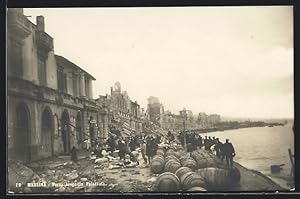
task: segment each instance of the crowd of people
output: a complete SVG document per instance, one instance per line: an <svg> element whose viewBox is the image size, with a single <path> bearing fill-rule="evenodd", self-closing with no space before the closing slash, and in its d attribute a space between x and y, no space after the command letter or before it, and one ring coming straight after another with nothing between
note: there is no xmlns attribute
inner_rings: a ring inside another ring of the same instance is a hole
<svg viewBox="0 0 300 199"><path fill-rule="evenodd" d="M104 149L110 153L114 153L118 149L118 155L121 160L125 161L127 155L129 155L131 161L139 164L138 157L140 151L145 164L150 163L152 158L156 154L159 144L168 144L176 140L180 142L182 146L186 148L187 152L191 152L198 149L201 149L209 151L215 154L219 158L223 161L225 160L228 167L233 166L233 158L235 155L235 150L232 144L227 138L225 143L223 143L218 138L209 136L204 136L204 138L200 135L196 133L188 133L180 132L177 136L169 131L166 136L162 136L157 134L147 135L139 135L129 136L124 138L115 134L111 134L105 143L100 144L100 142L94 143L92 145L92 149L94 153L97 157L103 157L102 152ZM71 152L72 159L77 159L74 148ZM138 147L140 149L138 153L137 151Z"/></svg>
<svg viewBox="0 0 300 199"><path fill-rule="evenodd" d="M125 160L125 156L128 155L130 156L130 160L139 164L139 162L137 158L133 153L138 148L140 148L140 151L144 161L144 163L149 163L153 157L155 155L158 148L158 144L161 143L160 136L156 136L150 135L147 136L137 135L124 138L120 136L117 136L113 134L112 133L106 142L107 148L107 150L111 153L112 153L116 150L118 150L118 154L120 158L120 160Z"/></svg>
<svg viewBox="0 0 300 199"><path fill-rule="evenodd" d="M230 139L226 139L225 143L222 143L219 139L219 138L208 136L203 137L196 133L187 133L181 132L178 137L178 138L183 146L186 144L187 151L190 152L199 148L202 149L209 151L213 153L219 158L223 161L225 159L227 167L228 166L232 166L233 164L233 157L235 157L235 150L232 143L228 141Z"/></svg>

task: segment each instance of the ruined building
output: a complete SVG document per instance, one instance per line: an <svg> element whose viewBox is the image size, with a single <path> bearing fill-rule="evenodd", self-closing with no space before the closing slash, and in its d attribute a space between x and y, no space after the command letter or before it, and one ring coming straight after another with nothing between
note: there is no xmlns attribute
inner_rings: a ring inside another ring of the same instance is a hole
<svg viewBox="0 0 300 199"><path fill-rule="evenodd" d="M158 98L156 97L151 96L146 100L148 100L147 111L148 119L154 123L158 125L161 125L162 115L164 112L164 108L162 104L160 103Z"/></svg>
<svg viewBox="0 0 300 199"><path fill-rule="evenodd" d="M107 125L102 117L105 112L98 107L93 99L92 82L96 79L87 72L72 62L61 56L55 55L54 51L53 38L45 32L44 16L38 16L35 24L28 20L23 13L23 9L16 8L14 9L8 9L7 18L7 55L8 113L8 155L9 159L17 159L24 162L28 162L60 154L68 154L73 146L81 149L83 146L83 141L86 139L93 143L107 130Z"/></svg>
<svg viewBox="0 0 300 199"><path fill-rule="evenodd" d="M103 106L107 108L109 119L108 123L109 123L111 127L120 131L123 137L129 136L135 134L140 134L142 131L142 123L140 106L136 101L132 101L128 95L126 91L122 91L120 82L116 82L112 88L111 86L111 91L110 95L103 96L99 96L97 100L96 99L98 106Z"/></svg>

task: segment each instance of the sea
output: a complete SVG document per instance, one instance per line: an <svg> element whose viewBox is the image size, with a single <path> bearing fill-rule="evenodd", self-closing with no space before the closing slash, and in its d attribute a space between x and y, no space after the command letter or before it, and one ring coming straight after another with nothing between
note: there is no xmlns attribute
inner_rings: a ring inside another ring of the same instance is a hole
<svg viewBox="0 0 300 199"><path fill-rule="evenodd" d="M291 189L293 185L288 185L290 173L291 173L291 161L289 156L288 149L291 149L293 155L294 153L294 141L293 122L289 122L289 123L283 126L263 127L245 128L232 130L221 131L201 134L201 136L214 136L220 139L220 141L224 143L227 138L233 145L235 149L236 153L234 160L249 169L252 169L260 172L264 174L270 178L278 184L287 189ZM271 165L280 165L283 164L281 172L277 174L271 174Z"/></svg>

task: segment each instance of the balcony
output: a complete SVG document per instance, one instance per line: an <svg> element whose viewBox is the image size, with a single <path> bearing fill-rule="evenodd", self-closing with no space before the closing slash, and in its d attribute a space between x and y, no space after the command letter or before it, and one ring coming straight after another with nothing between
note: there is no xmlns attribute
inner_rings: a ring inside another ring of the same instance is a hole
<svg viewBox="0 0 300 199"><path fill-rule="evenodd" d="M11 11L7 13L7 21L8 35L11 36L15 37L18 39L22 40L24 39L31 34L31 24L30 22L23 14Z"/></svg>
<svg viewBox="0 0 300 199"><path fill-rule="evenodd" d="M53 50L53 38L46 33L47 32L41 31L36 31L36 41L37 47L47 52L49 52L49 51Z"/></svg>

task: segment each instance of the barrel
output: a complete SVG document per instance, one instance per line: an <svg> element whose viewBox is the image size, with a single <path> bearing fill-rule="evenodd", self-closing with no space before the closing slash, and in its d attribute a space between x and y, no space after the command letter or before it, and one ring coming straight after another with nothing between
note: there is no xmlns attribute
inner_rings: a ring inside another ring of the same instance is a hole
<svg viewBox="0 0 300 199"><path fill-rule="evenodd" d="M159 155L164 157L165 153L163 152L165 151L157 150L156 155Z"/></svg>
<svg viewBox="0 0 300 199"><path fill-rule="evenodd" d="M180 158L182 155L180 152L176 151L174 154L175 157Z"/></svg>
<svg viewBox="0 0 300 199"><path fill-rule="evenodd" d="M198 174L195 172L189 172L184 174L183 174L180 179L182 189L185 190L187 190L193 187L204 187L206 186L204 181L202 177Z"/></svg>
<svg viewBox="0 0 300 199"><path fill-rule="evenodd" d="M171 160L172 160L172 159L177 161L180 162L178 158L177 157L173 155L168 155L170 156L166 156L165 159L166 161Z"/></svg>
<svg viewBox="0 0 300 199"><path fill-rule="evenodd" d="M154 156L154 158L152 159L150 164L151 170L153 173L158 174L162 173L164 169L164 164L165 162L163 157L159 156Z"/></svg>
<svg viewBox="0 0 300 199"><path fill-rule="evenodd" d="M165 170L166 172L170 172L174 173L178 170L177 169L181 167L181 165L178 161L174 160L170 159L172 160L168 160L165 164Z"/></svg>
<svg viewBox="0 0 300 199"><path fill-rule="evenodd" d="M188 167L192 169L193 170L195 170L197 168L197 164L195 160L192 158L188 158L184 160L181 165L184 167Z"/></svg>
<svg viewBox="0 0 300 199"><path fill-rule="evenodd" d="M180 188L180 182L178 178L175 174L168 172L166 172L159 175L156 181L156 187L157 191L166 192L178 192Z"/></svg>
<svg viewBox="0 0 300 199"><path fill-rule="evenodd" d="M198 169L196 172L203 177L203 178L207 185L210 191L211 190L221 190L227 188L229 187L227 186L233 186L239 183L240 181L240 173L238 169L236 168L225 169L217 168L213 168L209 167L211 168Z"/></svg>
<svg viewBox="0 0 300 199"><path fill-rule="evenodd" d="M179 159L179 160L181 164L189 157L185 156L181 156Z"/></svg>
<svg viewBox="0 0 300 199"><path fill-rule="evenodd" d="M192 170L190 168L186 167L180 167L180 168L176 170L175 175L180 179L183 174L190 172L192 172Z"/></svg>
<svg viewBox="0 0 300 199"><path fill-rule="evenodd" d="M187 190L189 192L206 192L207 190L205 188L201 187L193 187Z"/></svg>
<svg viewBox="0 0 300 199"><path fill-rule="evenodd" d="M194 151L191 153L191 157L194 158L197 164L197 168L202 168L211 167L220 168L224 168L224 164L217 156L210 152L205 150L200 149L196 151Z"/></svg>
<svg viewBox="0 0 300 199"><path fill-rule="evenodd" d="M174 155L175 151L170 149L166 151L168 152L165 153L165 157L172 155Z"/></svg>

